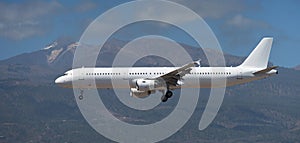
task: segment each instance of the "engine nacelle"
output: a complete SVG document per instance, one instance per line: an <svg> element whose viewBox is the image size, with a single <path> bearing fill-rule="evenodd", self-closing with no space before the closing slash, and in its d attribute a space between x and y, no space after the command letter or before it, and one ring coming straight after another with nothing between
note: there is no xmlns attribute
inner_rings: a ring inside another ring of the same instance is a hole
<svg viewBox="0 0 300 143"><path fill-rule="evenodd" d="M142 91L135 88L131 88L130 91L131 89L130 95L134 97L140 98L144 98L150 95L151 94L155 93L155 90L151 91L152 90Z"/></svg>
<svg viewBox="0 0 300 143"><path fill-rule="evenodd" d="M149 91L155 90L156 86L156 81L154 80L147 80L143 79L139 79L137 80L136 81L136 89L140 91L147 91L151 90Z"/></svg>

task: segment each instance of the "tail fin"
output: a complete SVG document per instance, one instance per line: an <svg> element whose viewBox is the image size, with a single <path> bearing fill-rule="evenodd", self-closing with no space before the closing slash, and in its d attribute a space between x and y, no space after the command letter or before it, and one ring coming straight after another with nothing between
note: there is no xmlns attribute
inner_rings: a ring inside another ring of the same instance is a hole
<svg viewBox="0 0 300 143"><path fill-rule="evenodd" d="M272 46L273 38L271 37L265 37L267 38L263 38L257 46L246 59L240 66L240 67L244 67L261 68L267 68L268 61L269 59L270 51Z"/></svg>

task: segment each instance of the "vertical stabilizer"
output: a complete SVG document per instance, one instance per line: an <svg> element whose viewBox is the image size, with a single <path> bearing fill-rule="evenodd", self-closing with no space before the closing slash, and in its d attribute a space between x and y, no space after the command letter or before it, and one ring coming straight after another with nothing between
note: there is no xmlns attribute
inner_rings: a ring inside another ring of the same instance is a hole
<svg viewBox="0 0 300 143"><path fill-rule="evenodd" d="M270 51L272 46L273 38L271 37L265 37L267 38L263 38L257 46L246 59L240 66L241 67L261 68L267 68L268 61L269 59Z"/></svg>

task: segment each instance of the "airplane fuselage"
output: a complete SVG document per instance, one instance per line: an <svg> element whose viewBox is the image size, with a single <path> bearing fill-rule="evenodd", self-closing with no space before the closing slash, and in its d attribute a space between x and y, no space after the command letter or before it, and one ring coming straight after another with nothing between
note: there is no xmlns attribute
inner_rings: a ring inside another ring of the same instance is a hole
<svg viewBox="0 0 300 143"><path fill-rule="evenodd" d="M89 88L133 88L137 85L134 82L135 79L142 79L153 78L161 76L174 70L179 67L134 67L130 68L79 68L71 70L66 72L64 76L59 77L56 81L56 83L64 87L69 88L82 88L80 89ZM229 86L249 82L254 80L258 80L272 75L277 73L277 70L272 70L264 74L254 75L253 72L257 71L262 69L253 68L249 68L229 67L191 67L192 70L182 78L182 84L179 86L171 86L170 89L183 88L211 88ZM221 85L217 84L212 85L212 79L220 80L226 78L226 84ZM93 83L91 82L95 82L96 87L92 87ZM196 80L198 80L199 84L195 83ZM72 82L76 82L77 83L72 85Z"/></svg>

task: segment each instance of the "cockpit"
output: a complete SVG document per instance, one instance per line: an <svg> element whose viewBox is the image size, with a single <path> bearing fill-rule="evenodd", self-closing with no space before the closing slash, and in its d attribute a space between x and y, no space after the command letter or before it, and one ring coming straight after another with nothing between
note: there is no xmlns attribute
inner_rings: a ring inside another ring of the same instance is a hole
<svg viewBox="0 0 300 143"><path fill-rule="evenodd" d="M55 83L61 86L70 86L71 84L71 83L73 72L74 71L70 70L66 72L65 71L64 75L63 75L59 77L55 80Z"/></svg>
<svg viewBox="0 0 300 143"><path fill-rule="evenodd" d="M68 76L72 75L74 73L72 72L74 71L70 70L64 73L64 77L65 75Z"/></svg>

